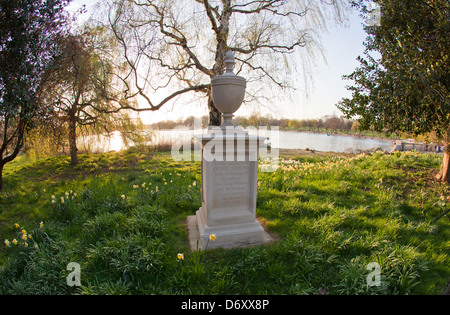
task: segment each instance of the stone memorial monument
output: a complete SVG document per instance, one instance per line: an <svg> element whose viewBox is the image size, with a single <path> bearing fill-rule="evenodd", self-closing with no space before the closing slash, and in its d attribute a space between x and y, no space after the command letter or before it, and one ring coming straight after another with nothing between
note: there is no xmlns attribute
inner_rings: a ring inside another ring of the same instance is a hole
<svg viewBox="0 0 450 315"><path fill-rule="evenodd" d="M233 53L229 51L225 57L226 69L225 73L212 79L212 94L215 105L222 114L224 119L221 126L210 128L207 133L195 137L202 145L201 183L202 205L195 215L188 218L188 225L192 249L196 249L197 241L200 249L220 247L231 248L263 243L270 238L256 219L256 205L258 162L258 144L268 138L250 135L241 128L235 128L232 123L233 113L238 110L243 102L247 80L234 74L233 70L235 62ZM213 242L209 240L211 233L217 236Z"/></svg>

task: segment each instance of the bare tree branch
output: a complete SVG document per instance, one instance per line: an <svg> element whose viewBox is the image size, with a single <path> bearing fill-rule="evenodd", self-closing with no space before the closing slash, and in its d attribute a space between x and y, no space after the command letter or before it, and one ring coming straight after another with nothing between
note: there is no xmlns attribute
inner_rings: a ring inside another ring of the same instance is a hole
<svg viewBox="0 0 450 315"><path fill-rule="evenodd" d="M122 57L127 67L124 72L115 76L124 88L124 99L129 99L139 96L145 101L147 107L143 108L122 104L116 100L118 108L138 111L154 111L181 95L191 92L203 92L208 98L208 105L211 114L209 118L220 118L220 114L215 107L209 94L209 84L202 83L224 71L224 57L228 50L235 51L238 62L238 72L246 73L249 83L254 83L257 79L266 78L265 83L271 82L277 88L289 88L287 77L281 73L274 59L293 65L304 56L293 56L302 47L309 47L308 35L327 21L323 14L330 6L340 16L340 5L346 0L332 0L333 6L325 4L324 0L311 1L259 0L236 1L228 0L179 0L175 1L155 0L117 0L108 8L107 23L117 41L122 48ZM170 90L170 94L159 103L155 103L152 92ZM249 85L255 93L266 90ZM106 112L117 112L117 108L111 108ZM311 54L303 54L308 58Z"/></svg>
<svg viewBox="0 0 450 315"><path fill-rule="evenodd" d="M251 1L247 3L243 4L237 4L232 6L232 12L244 14L258 14L263 11L267 11L272 13L275 15L286 17L290 15L294 15L299 17L303 17L307 14L308 10L307 9L303 11L298 12L292 11L285 12L281 12L277 9L280 8L288 2L281 0L274 0L270 1L264 0L259 1ZM255 4L259 5L256 8L240 9L238 8L246 8Z"/></svg>
<svg viewBox="0 0 450 315"><path fill-rule="evenodd" d="M213 31L217 34L219 33L219 31L217 23L216 18L220 18L220 17L219 13L218 15L217 6L216 9L212 8L208 0L196 0L196 2L205 4L204 5L206 10L206 13L212 26ZM215 13L215 16L212 14Z"/></svg>
<svg viewBox="0 0 450 315"><path fill-rule="evenodd" d="M189 87L175 92L163 99L160 103L156 104L156 105L152 103L148 97L147 99L149 103L150 107L148 108L138 108L128 105L124 105L126 106L121 105L120 108L109 110L100 109L93 105L92 107L101 112L108 114L112 113L116 113L124 109L129 109L138 112L150 111L154 111L158 110L168 102L176 97L186 93L194 91L195 92L206 92L210 86L210 84L203 84L200 85ZM119 102L115 99L111 99L108 101ZM146 97L144 93L142 92L141 96Z"/></svg>

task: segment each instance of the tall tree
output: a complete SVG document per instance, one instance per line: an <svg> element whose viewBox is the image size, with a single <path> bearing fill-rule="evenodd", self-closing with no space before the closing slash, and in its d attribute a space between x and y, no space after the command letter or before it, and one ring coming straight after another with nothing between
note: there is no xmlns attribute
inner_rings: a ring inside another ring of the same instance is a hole
<svg viewBox="0 0 450 315"><path fill-rule="evenodd" d="M50 109L51 115L68 129L68 140L71 159L71 165L78 165L78 154L77 141L78 131L84 130L84 134L100 134L118 130L129 129L131 120L127 112L118 110L123 106L131 106L131 102L122 98L121 82L115 80L113 59L115 54L115 48L104 36L104 30L100 28L87 29L83 33L67 35L59 38L58 44L59 50L59 56L55 66L47 71L47 79L45 84L43 101Z"/></svg>
<svg viewBox="0 0 450 315"><path fill-rule="evenodd" d="M380 0L374 1L360 0L355 4L361 11L363 16L367 18L372 14L373 2L380 7L378 22L365 27L368 37L365 43L365 58L359 57L360 65L347 79L354 80L355 84L347 88L352 92L352 97L344 99L337 105L349 118L358 116L361 128L366 129L372 127L379 131L402 131L418 135L434 131L447 143L441 170L436 179L449 181L450 139L449 58L450 40L448 35L450 30L450 8L448 0L411 0L406 2L398 0Z"/></svg>
<svg viewBox="0 0 450 315"><path fill-rule="evenodd" d="M66 0L50 0L42 1L20 0L0 0L0 189L3 189L2 172L5 164L15 159L22 149L26 130L32 127L33 118L37 115L41 114L38 99L38 93L45 79L43 73L49 65L55 52L55 40L64 29L65 19L64 7L70 2Z"/></svg>
<svg viewBox="0 0 450 315"><path fill-rule="evenodd" d="M309 72L308 64L312 59L306 57L321 51L317 47L320 33L330 21L340 21L347 1L339 0L255 0L111 0L108 9L108 24L119 42L123 47L123 54L129 69L124 78L131 79L127 97L140 96L142 104L148 104L136 110L143 111L156 110L180 96L190 92L201 92L208 97L209 125L221 125L221 115L214 105L210 92L210 78L223 73L225 54L232 49L238 62L236 72L248 78L247 101L266 93L268 86L274 86L281 89L292 86L291 82L300 71Z"/></svg>

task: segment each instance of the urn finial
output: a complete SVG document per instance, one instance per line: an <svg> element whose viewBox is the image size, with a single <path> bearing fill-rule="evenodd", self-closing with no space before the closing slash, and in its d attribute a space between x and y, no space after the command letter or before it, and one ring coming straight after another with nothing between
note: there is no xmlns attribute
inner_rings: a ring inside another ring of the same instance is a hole
<svg viewBox="0 0 450 315"><path fill-rule="evenodd" d="M226 68L225 75L234 75L233 71L235 64L234 54L230 49L225 56L225 60Z"/></svg>

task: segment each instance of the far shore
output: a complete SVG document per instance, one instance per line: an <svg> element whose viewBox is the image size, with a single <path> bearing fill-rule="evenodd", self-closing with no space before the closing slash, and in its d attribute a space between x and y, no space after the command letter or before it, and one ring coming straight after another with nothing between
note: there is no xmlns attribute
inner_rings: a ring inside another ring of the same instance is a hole
<svg viewBox="0 0 450 315"><path fill-rule="evenodd" d="M339 136L352 137L366 139L370 139L384 141L388 141L392 142L396 140L401 140L399 139L392 139L383 137L369 136L358 134L337 133L333 132L311 131L307 131L287 130L283 130L281 131L292 132L306 133L315 134L324 134L332 136Z"/></svg>
<svg viewBox="0 0 450 315"><path fill-rule="evenodd" d="M359 134L353 134L334 132L336 131L328 132L321 131L299 130L279 129L280 131L289 132L311 133L316 134L328 134L333 135L354 136L360 138L382 139L383 140L391 140L391 139L383 137L368 136ZM186 126L181 125L176 127L178 128L182 127L187 129L185 130L205 130L208 128L195 128L192 126ZM156 131L170 131L175 129L176 128L166 129L158 129L146 128L143 130ZM245 130L249 128L247 127L243 127L238 125L234 127L241 127ZM259 126L265 128L270 131L270 127L264 126ZM248 126L253 128L257 129L259 129L253 126ZM278 126L271 126L274 127L280 127ZM395 140L400 140L398 139L392 139Z"/></svg>
<svg viewBox="0 0 450 315"><path fill-rule="evenodd" d="M338 136L353 137L357 138L368 139L384 141L390 141L392 142L398 140L402 140L400 139L392 139L384 137L370 136L358 134L339 133L335 132L312 131L302 130L290 130L280 129L280 131L287 132L307 133L310 134L320 134L334 136ZM199 130L203 130L207 128L197 129L192 128L194 127L188 126L182 126L184 127L188 130L192 131ZM170 131L175 129L146 129L144 130L155 131ZM279 126L275 126L273 127L277 127ZM243 129L246 130L246 128Z"/></svg>

